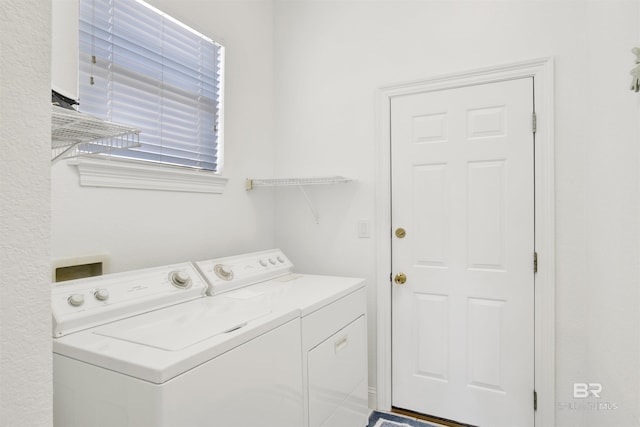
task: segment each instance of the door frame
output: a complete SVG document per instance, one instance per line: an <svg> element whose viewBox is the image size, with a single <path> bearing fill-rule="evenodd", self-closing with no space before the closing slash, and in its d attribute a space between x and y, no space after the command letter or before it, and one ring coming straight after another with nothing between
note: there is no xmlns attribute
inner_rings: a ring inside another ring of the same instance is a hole
<svg viewBox="0 0 640 427"><path fill-rule="evenodd" d="M492 67L438 76L422 80L380 87L376 97L377 150L376 181L376 280L377 302L377 365L375 399L379 410L390 410L392 405L391 356L392 352L391 331L392 314L391 281L391 143L391 101L393 97L529 77L534 77L534 106L537 118L534 155L535 167L535 243L539 266L535 277L534 366L537 397L536 426L552 426L555 422L555 245L554 110L553 57L547 57Z"/></svg>

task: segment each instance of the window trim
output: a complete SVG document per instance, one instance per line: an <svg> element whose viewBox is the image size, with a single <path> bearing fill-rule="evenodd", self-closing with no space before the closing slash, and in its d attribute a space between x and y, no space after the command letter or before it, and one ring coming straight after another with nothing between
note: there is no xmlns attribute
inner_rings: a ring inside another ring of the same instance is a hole
<svg viewBox="0 0 640 427"><path fill-rule="evenodd" d="M164 165L118 158L101 158L79 157L67 161L68 165L77 167L79 177L79 185L85 187L97 187L186 192L218 194L222 194L229 179L215 172L168 165Z"/></svg>

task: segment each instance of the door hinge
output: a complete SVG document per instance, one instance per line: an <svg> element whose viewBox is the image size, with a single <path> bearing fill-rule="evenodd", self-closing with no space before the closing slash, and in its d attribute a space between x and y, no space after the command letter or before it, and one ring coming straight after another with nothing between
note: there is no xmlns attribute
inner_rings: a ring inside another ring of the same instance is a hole
<svg viewBox="0 0 640 427"><path fill-rule="evenodd" d="M533 112L532 115L532 132L535 133L536 133L537 129L537 116L535 112Z"/></svg>
<svg viewBox="0 0 640 427"><path fill-rule="evenodd" d="M534 411L537 411L537 391L534 390L533 393L533 401Z"/></svg>
<svg viewBox="0 0 640 427"><path fill-rule="evenodd" d="M538 271L538 256L537 252L534 252L533 257L533 267L534 273L537 273Z"/></svg>

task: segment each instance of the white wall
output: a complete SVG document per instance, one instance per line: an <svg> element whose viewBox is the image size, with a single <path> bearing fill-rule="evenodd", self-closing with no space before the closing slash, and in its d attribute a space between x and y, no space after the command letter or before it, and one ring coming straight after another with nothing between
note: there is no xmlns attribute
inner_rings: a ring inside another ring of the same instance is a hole
<svg viewBox="0 0 640 427"><path fill-rule="evenodd" d="M590 47L587 67L589 88L586 163L589 172L585 184L587 191L587 258L585 291L589 293L588 316L587 351L589 355L586 376L604 384L602 400L614 402L623 408L635 407L634 411L618 410L611 412L598 412L591 417L589 425L640 425L640 409L637 404L640 390L640 344L638 340L640 296L638 268L640 264L638 235L640 231L638 153L640 139L637 132L639 95L629 90L623 91L617 90L618 83L626 83L630 87L631 77L628 73L635 65L631 47L640 46L640 41L637 37L639 25L637 9L610 6L603 2L590 5L587 17L590 30L587 42Z"/></svg>
<svg viewBox="0 0 640 427"><path fill-rule="evenodd" d="M369 280L370 384L375 387L375 245L387 243L356 238L357 219L374 218L375 198L374 180L376 147L374 97L378 86L546 56L555 57L556 219L556 320L556 401L573 403L573 382L602 382L604 401L617 403L619 408L611 413L557 410L557 426L603 425L640 426L638 329L640 324L638 283L640 190L638 186L638 95L629 91L629 71L634 64L630 49L638 43L638 1L505 2L479 1L375 1L345 2L276 0L274 25L276 109L276 172L279 176L343 174L358 180L344 187L311 189L310 193L320 212L320 224L315 225L299 194L283 189L277 192L276 241L302 271L363 276Z"/></svg>
<svg viewBox="0 0 640 427"><path fill-rule="evenodd" d="M0 158L0 278L0 424L4 426L48 426L52 424L51 341L49 270L50 194L49 164L50 160L50 5L40 0L1 0L0 5L0 112L0 144L2 151Z"/></svg>
<svg viewBox="0 0 640 427"><path fill-rule="evenodd" d="M246 193L243 179L254 176L272 176L274 157L272 136L273 120L273 90L272 3L264 0L248 1L149 0L151 4L226 46L225 125L225 170L223 175L230 179L223 195L79 187L76 168L61 161L52 168L52 257L58 259L105 253L111 254L111 272L127 270L188 260L195 260L274 247L273 193L266 192Z"/></svg>

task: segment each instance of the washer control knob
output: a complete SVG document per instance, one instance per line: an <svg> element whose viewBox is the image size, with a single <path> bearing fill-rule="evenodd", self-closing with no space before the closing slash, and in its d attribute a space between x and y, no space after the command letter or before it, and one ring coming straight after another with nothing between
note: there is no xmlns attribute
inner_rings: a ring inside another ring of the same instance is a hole
<svg viewBox="0 0 640 427"><path fill-rule="evenodd" d="M266 267L267 267L267 261L263 259L260 259L259 262L261 266Z"/></svg>
<svg viewBox="0 0 640 427"><path fill-rule="evenodd" d="M101 289L97 289L94 293L94 297L98 300L101 301L105 301L109 299L109 294L108 290L104 288L99 288Z"/></svg>
<svg viewBox="0 0 640 427"><path fill-rule="evenodd" d="M228 266L221 264L216 264L214 267L214 271L217 276L222 279L228 281L232 280L234 278L234 274L232 269Z"/></svg>
<svg viewBox="0 0 640 427"><path fill-rule="evenodd" d="M75 307L83 306L84 302L84 295L82 294L71 294L73 295L69 296L67 300L69 304Z"/></svg>
<svg viewBox="0 0 640 427"><path fill-rule="evenodd" d="M269 262L273 265L277 264L276 263L276 262L273 258L269 258Z"/></svg>
<svg viewBox="0 0 640 427"><path fill-rule="evenodd" d="M183 289L189 288L191 284L191 280L189 276L186 272L180 271L174 271L170 273L169 279L172 285L178 288Z"/></svg>
<svg viewBox="0 0 640 427"><path fill-rule="evenodd" d="M282 256L278 256L277 259L280 263L285 263L285 261Z"/></svg>

